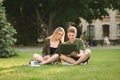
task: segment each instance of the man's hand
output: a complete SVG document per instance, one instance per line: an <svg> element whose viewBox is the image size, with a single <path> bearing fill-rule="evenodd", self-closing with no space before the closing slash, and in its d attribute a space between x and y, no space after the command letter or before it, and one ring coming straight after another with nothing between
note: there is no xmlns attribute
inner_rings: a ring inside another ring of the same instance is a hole
<svg viewBox="0 0 120 80"><path fill-rule="evenodd" d="M75 52L71 52L71 56L76 57L77 57L78 54Z"/></svg>

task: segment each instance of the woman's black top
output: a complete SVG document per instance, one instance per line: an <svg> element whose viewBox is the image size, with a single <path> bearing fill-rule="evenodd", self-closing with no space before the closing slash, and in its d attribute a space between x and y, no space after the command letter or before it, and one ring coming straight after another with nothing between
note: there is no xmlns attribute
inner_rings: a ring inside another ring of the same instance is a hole
<svg viewBox="0 0 120 80"><path fill-rule="evenodd" d="M50 53L51 55L55 53L53 52L55 52L57 48L50 47Z"/></svg>

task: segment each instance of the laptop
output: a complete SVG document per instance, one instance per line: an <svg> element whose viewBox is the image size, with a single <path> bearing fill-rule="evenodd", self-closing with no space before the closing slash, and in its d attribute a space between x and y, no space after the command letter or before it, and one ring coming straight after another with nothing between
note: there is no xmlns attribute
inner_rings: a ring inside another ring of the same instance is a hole
<svg viewBox="0 0 120 80"><path fill-rule="evenodd" d="M59 54L67 54L65 55L70 54L72 53L70 52L77 52L77 45L75 44L67 44L63 43L65 44L61 44L59 51Z"/></svg>

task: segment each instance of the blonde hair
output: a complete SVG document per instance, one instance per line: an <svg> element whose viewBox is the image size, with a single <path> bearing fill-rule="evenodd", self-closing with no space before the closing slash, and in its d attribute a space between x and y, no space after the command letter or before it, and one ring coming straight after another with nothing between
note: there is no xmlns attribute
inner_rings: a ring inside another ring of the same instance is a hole
<svg viewBox="0 0 120 80"><path fill-rule="evenodd" d="M77 34L77 29L73 26L72 26L68 28L67 33L69 33L69 32Z"/></svg>
<svg viewBox="0 0 120 80"><path fill-rule="evenodd" d="M58 32L59 33L61 30L63 33L63 34L60 40L60 42L64 42L65 32L63 28L62 27L58 27L54 30L53 34L48 38L53 37L54 38Z"/></svg>

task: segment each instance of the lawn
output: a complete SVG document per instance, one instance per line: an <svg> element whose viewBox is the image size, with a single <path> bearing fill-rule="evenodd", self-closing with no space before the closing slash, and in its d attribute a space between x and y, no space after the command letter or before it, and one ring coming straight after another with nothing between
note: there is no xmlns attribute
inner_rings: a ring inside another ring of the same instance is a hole
<svg viewBox="0 0 120 80"><path fill-rule="evenodd" d="M88 65L82 65L72 66L54 65L42 65L38 67L23 66L25 65L23 64L28 64L29 60L33 59L32 58L32 54L35 52L37 52L42 53L39 51L19 51L19 56L17 56L10 58L5 59L1 58L0 59L0 80L120 80L120 49L92 49L92 55Z"/></svg>

